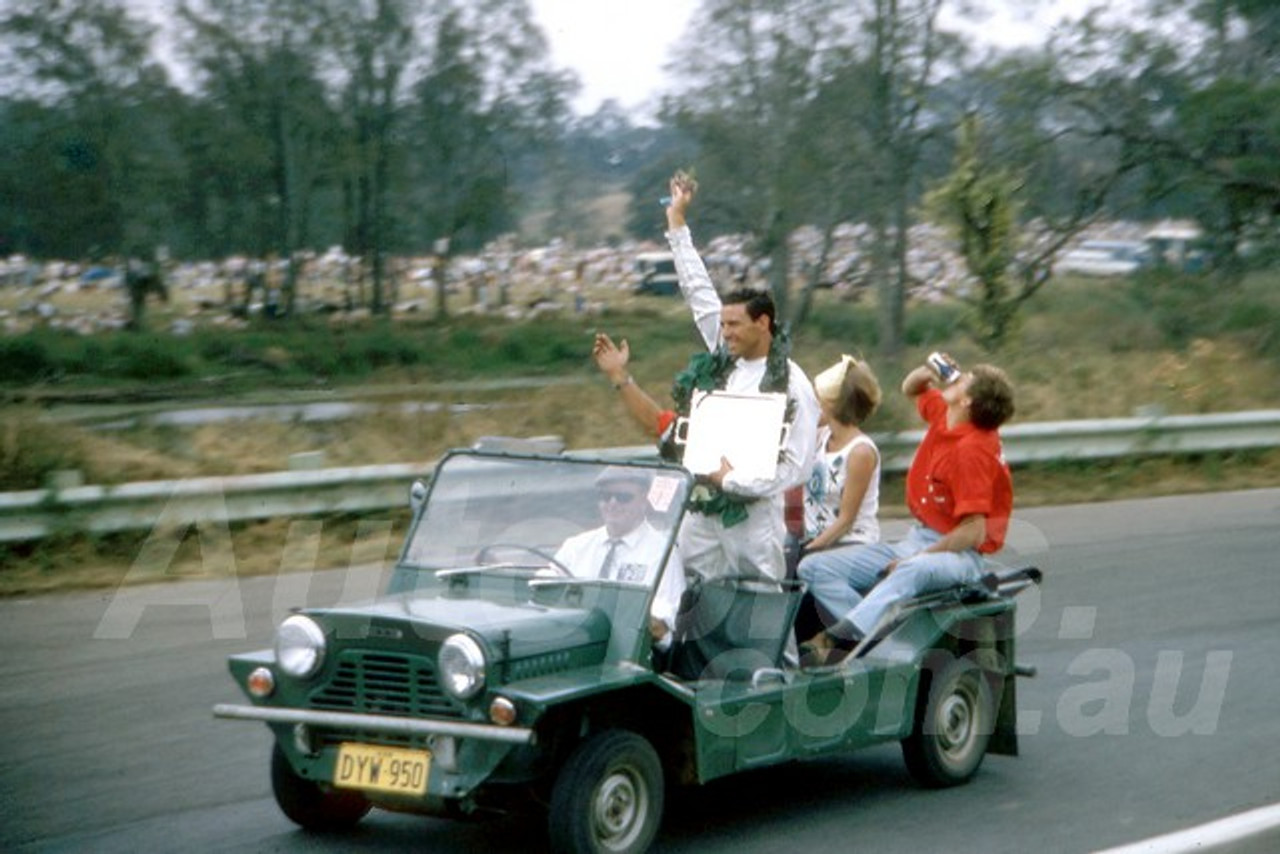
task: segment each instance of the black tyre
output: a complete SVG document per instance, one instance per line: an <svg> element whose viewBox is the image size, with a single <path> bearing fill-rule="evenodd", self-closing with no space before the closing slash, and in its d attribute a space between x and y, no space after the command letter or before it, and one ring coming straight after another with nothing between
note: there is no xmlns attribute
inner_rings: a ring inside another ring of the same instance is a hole
<svg viewBox="0 0 1280 854"><path fill-rule="evenodd" d="M549 819L549 827L552 850L564 854L637 854L648 849L659 827L664 803L664 785L662 768L656 752L645 738L625 730L609 730L594 735L574 750L560 771L552 791Z"/></svg>
<svg viewBox="0 0 1280 854"><path fill-rule="evenodd" d="M994 721L994 705L989 683L982 670L970 660L960 659L945 664L933 675L926 700L918 705L915 726L910 736L901 743L907 769L917 781L926 787L941 788L965 783L976 773L985 756Z"/></svg>
<svg viewBox="0 0 1280 854"><path fill-rule="evenodd" d="M295 773L283 751L278 744L273 749L271 771L273 793L282 812L292 821L305 829L317 831L337 831L349 828L358 823L371 809L369 802L358 793L335 789L301 777Z"/></svg>

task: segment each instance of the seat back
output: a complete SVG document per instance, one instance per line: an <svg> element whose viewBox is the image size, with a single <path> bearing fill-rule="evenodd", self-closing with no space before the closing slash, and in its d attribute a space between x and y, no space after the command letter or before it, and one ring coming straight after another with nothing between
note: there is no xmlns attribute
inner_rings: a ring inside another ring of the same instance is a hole
<svg viewBox="0 0 1280 854"><path fill-rule="evenodd" d="M758 581L718 580L693 585L686 591L677 617L675 635L668 662L668 670L683 679L750 679L760 669L781 667L782 659L804 588L803 583L792 581L765 584Z"/></svg>

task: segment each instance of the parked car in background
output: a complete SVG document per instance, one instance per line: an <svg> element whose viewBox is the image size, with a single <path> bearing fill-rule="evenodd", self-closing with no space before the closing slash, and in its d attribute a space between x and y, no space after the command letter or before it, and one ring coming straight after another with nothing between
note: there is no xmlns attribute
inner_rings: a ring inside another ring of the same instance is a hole
<svg viewBox="0 0 1280 854"><path fill-rule="evenodd" d="M1195 224L1187 222L1169 221L1156 225L1147 232L1145 239L1153 263L1183 272L1193 273L1203 271L1208 261L1208 245L1202 230Z"/></svg>
<svg viewBox="0 0 1280 854"><path fill-rule="evenodd" d="M1134 240L1108 240L1092 239L1084 241L1061 255L1054 266L1054 273L1058 275L1067 274L1104 277L1129 275L1150 264L1153 258L1146 243Z"/></svg>
<svg viewBox="0 0 1280 854"><path fill-rule="evenodd" d="M679 288L673 255L668 251L641 252L635 257L634 269L637 280L635 287L635 293L667 296L679 294Z"/></svg>

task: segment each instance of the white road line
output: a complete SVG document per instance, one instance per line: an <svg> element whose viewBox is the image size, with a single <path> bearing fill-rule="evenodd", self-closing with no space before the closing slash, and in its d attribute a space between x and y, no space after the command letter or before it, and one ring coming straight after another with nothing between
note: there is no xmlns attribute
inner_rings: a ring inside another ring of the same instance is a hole
<svg viewBox="0 0 1280 854"><path fill-rule="evenodd" d="M1097 852L1094 854L1183 854L1187 852L1204 851L1211 846L1224 845L1270 829L1280 827L1280 804L1273 804L1181 831Z"/></svg>

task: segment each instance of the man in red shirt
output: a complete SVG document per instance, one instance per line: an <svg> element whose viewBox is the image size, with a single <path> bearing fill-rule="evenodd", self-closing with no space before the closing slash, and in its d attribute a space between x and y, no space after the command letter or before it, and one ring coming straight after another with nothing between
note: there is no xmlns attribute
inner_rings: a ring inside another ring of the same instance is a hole
<svg viewBox="0 0 1280 854"><path fill-rule="evenodd" d="M968 372L954 371L953 380L945 383L932 367L925 365L915 369L903 380L903 392L913 399L928 428L918 448L907 476L907 504L916 522L903 540L850 547L829 553L822 561L808 562L801 575L818 603L836 622L809 640L802 649L820 660L828 658L827 650L850 647L873 631L884 614L896 602L956 585L978 581L983 569L983 557L1002 548L1013 504L1011 475L1002 453L998 429L1014 412L1013 389L1003 370L983 364ZM860 593L874 577L884 577L864 599Z"/></svg>

